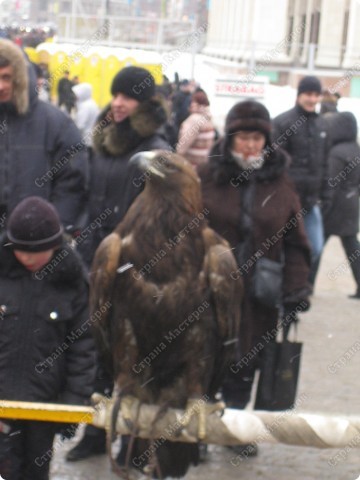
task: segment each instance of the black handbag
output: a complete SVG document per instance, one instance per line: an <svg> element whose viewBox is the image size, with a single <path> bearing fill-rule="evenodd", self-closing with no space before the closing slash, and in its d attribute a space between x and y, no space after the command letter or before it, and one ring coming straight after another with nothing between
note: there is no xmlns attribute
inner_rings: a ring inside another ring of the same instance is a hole
<svg viewBox="0 0 360 480"><path fill-rule="evenodd" d="M252 291L253 299L266 307L275 308L281 304L282 294L283 272L283 264L279 262L270 259L263 256L257 259L254 269L252 284Z"/></svg>
<svg viewBox="0 0 360 480"><path fill-rule="evenodd" d="M280 342L269 342L262 350L260 366L260 374L257 389L254 409L259 410L268 410L273 411L290 409L294 407L299 376L302 346L302 343L288 340L288 328L283 329L283 340Z"/></svg>

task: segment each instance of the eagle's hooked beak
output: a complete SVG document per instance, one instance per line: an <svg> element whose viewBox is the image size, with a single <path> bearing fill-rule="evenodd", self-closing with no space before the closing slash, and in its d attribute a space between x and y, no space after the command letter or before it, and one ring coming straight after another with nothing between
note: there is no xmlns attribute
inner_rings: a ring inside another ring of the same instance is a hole
<svg viewBox="0 0 360 480"><path fill-rule="evenodd" d="M153 151L143 151L137 153L131 157L129 162L136 165L139 169L145 172L149 172L154 175L158 176L165 179L165 175L156 167L156 163L154 164L154 160L157 156L157 153Z"/></svg>

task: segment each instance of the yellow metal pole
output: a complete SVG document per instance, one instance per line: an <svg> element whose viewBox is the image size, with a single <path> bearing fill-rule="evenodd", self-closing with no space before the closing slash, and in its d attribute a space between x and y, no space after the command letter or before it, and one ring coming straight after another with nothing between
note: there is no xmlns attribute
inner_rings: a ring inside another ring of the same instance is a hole
<svg viewBox="0 0 360 480"><path fill-rule="evenodd" d="M92 424L95 412L95 408L88 406L76 406L57 404L31 402L13 401L8 401L0 401L0 418L31 420L56 422L67 423L85 423Z"/></svg>

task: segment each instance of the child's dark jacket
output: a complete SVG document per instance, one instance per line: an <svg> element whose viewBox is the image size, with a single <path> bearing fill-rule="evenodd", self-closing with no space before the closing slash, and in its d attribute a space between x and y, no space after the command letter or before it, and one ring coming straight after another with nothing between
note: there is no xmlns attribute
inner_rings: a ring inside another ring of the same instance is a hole
<svg viewBox="0 0 360 480"><path fill-rule="evenodd" d="M16 259L12 251L1 240L0 253L0 399L70 403L77 404L88 400L92 394L95 369L95 349L90 327L91 323L88 312L88 284L79 256L69 247L64 245L57 250L49 263L41 270L35 273L28 271Z"/></svg>

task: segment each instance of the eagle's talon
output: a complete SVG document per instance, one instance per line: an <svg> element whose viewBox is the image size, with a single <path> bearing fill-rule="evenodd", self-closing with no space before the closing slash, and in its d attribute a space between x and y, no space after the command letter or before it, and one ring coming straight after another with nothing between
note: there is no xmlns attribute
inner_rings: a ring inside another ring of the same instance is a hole
<svg viewBox="0 0 360 480"><path fill-rule="evenodd" d="M201 442L205 439L206 435L206 420L207 416L215 412L224 410L225 406L224 402L219 402L210 404L206 404L202 401L198 399L190 399L187 404L185 412L179 422L184 428L189 425L191 417L196 414L198 417L198 438Z"/></svg>
<svg viewBox="0 0 360 480"><path fill-rule="evenodd" d="M121 416L125 424L131 433L135 429L135 425L132 419L133 418L132 411L134 406L138 406L139 405L139 401L136 397L128 395L124 396L121 400L121 404L120 408Z"/></svg>

